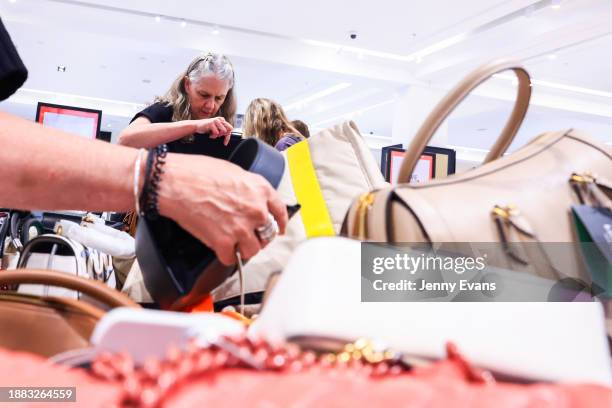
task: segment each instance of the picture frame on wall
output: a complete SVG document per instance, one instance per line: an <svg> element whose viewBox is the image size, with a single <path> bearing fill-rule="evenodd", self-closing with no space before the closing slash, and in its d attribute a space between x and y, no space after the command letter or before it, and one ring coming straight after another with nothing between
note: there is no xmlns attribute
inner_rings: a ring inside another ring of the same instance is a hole
<svg viewBox="0 0 612 408"><path fill-rule="evenodd" d="M54 128L90 139L96 139L100 137L100 130L102 115L102 111L98 110L43 102L37 102L36 122L46 126Z"/></svg>
<svg viewBox="0 0 612 408"><path fill-rule="evenodd" d="M422 183L431 180L435 177L436 164L436 157L434 153L423 153L420 158L411 176L410 183ZM397 180L399 173L405 154L405 150L398 148L390 148L388 152L386 180L393 185L397 185Z"/></svg>
<svg viewBox="0 0 612 408"><path fill-rule="evenodd" d="M453 149L427 146L422 155L412 176L412 182L423 182L435 178L442 178L455 173L456 167L456 153ZM381 149L381 169L386 181L390 182L392 185L396 185L397 177L405 152L401 144L398 145L386 146Z"/></svg>

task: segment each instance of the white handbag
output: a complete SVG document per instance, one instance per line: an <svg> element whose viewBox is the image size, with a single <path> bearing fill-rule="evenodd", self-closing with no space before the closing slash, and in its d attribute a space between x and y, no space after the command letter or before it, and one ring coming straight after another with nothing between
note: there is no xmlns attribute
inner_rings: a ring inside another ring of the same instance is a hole
<svg viewBox="0 0 612 408"><path fill-rule="evenodd" d="M504 302L496 303L466 302L361 302L361 242L345 238L332 237L309 240L297 248L264 305L263 310L250 329L251 335L264 337L272 341L291 339L312 343L313 339L338 339L349 342L362 337L378 341L391 348L422 358L443 358L447 341L453 341L470 361L479 366L511 377L537 380L591 382L612 385L612 375L602 307L598 302L555 303L535 302Z"/></svg>

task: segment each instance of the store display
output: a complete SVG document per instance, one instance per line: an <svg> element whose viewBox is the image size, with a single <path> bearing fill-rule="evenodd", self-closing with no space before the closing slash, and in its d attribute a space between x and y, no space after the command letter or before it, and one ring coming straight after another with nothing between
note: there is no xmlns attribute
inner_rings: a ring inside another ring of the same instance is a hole
<svg viewBox="0 0 612 408"><path fill-rule="evenodd" d="M96 324L105 312L101 307L138 307L138 305L124 295L100 282L82 278L62 272L28 269L0 272L0 285L46 285L85 294L92 300L99 302L99 306L80 300L63 297L36 296L12 292L0 292L0 326L6 328L0 337L0 347L15 350L26 351L48 357L64 351L86 347Z"/></svg>
<svg viewBox="0 0 612 408"><path fill-rule="evenodd" d="M352 206L347 217L345 229L348 236L382 242L476 243L481 242L499 242L503 244L514 241L539 243L562 242L575 242L570 213L571 206L580 202L570 181L576 172L588 172L597 176L583 179L589 190L601 190L596 179L612 179L612 155L610 148L575 130L568 130L544 133L510 155L502 157L520 126L528 107L531 89L528 73L517 63L502 61L489 64L473 72L444 98L426 120L409 147L400 172L398 186L363 194ZM485 164L473 170L444 179L418 185L406 184L425 146L437 128L469 92L493 75L504 70L512 70L518 76L518 95L511 118L485 160ZM502 260L507 265L551 278L570 277L588 283L592 280L581 264L579 254L568 250L558 256L548 258L540 251L526 260L526 265L521 266L509 255Z"/></svg>
<svg viewBox="0 0 612 408"><path fill-rule="evenodd" d="M27 2L11 0L0 5L0 161L3 170L0 209L0 407L225 408L397 407L420 408L612 408L612 57L612 0L454 1L414 2L187 2L70 0Z"/></svg>
<svg viewBox="0 0 612 408"><path fill-rule="evenodd" d="M114 289L116 285L111 257L94 249L88 248L76 241L59 235L45 234L30 240L20 252L16 269L45 269L64 272L68 275L99 281L109 287ZM80 299L82 295L78 292L61 288L54 288L38 285L21 284L16 290L20 293L43 296L57 296L74 299Z"/></svg>

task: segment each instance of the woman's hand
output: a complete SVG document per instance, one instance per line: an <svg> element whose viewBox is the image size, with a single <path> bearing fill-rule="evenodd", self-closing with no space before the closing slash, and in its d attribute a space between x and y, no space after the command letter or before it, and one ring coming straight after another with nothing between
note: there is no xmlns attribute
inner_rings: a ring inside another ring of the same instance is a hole
<svg viewBox="0 0 612 408"><path fill-rule="evenodd" d="M248 259L255 255L267 243L261 243L255 233L255 229L264 225L267 221L267 216L270 212L279 224L280 233L284 233L285 227L288 219L286 207L273 187L261 176L243 170L230 162L203 156L191 155L168 154L163 176L160 183L159 208L161 214L171 218L213 250L223 264L230 265L236 263L235 252L238 248L243 259Z"/></svg>
<svg viewBox="0 0 612 408"><path fill-rule="evenodd" d="M228 144L230 139L231 133L233 126L226 121L223 117L215 117L215 118L195 120L195 124L196 128L195 133L205 133L209 134L211 138L224 137L224 145Z"/></svg>

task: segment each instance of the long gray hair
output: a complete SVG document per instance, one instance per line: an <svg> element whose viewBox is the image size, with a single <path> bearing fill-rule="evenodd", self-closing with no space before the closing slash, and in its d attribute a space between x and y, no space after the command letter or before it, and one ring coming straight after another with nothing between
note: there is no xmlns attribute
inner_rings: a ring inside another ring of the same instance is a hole
<svg viewBox="0 0 612 408"><path fill-rule="evenodd" d="M194 59L182 73L175 79L170 88L164 96L156 98L155 102L161 102L169 106L173 106L173 121L187 120L191 118L189 98L186 91L185 84L185 79L188 78L192 83L196 83L205 75L213 74L217 77L222 80L228 81L229 89L224 102L220 107L217 116L221 116L233 126L237 107L236 98L234 92L234 86L235 80L233 67L228 58L224 55L210 52Z"/></svg>

